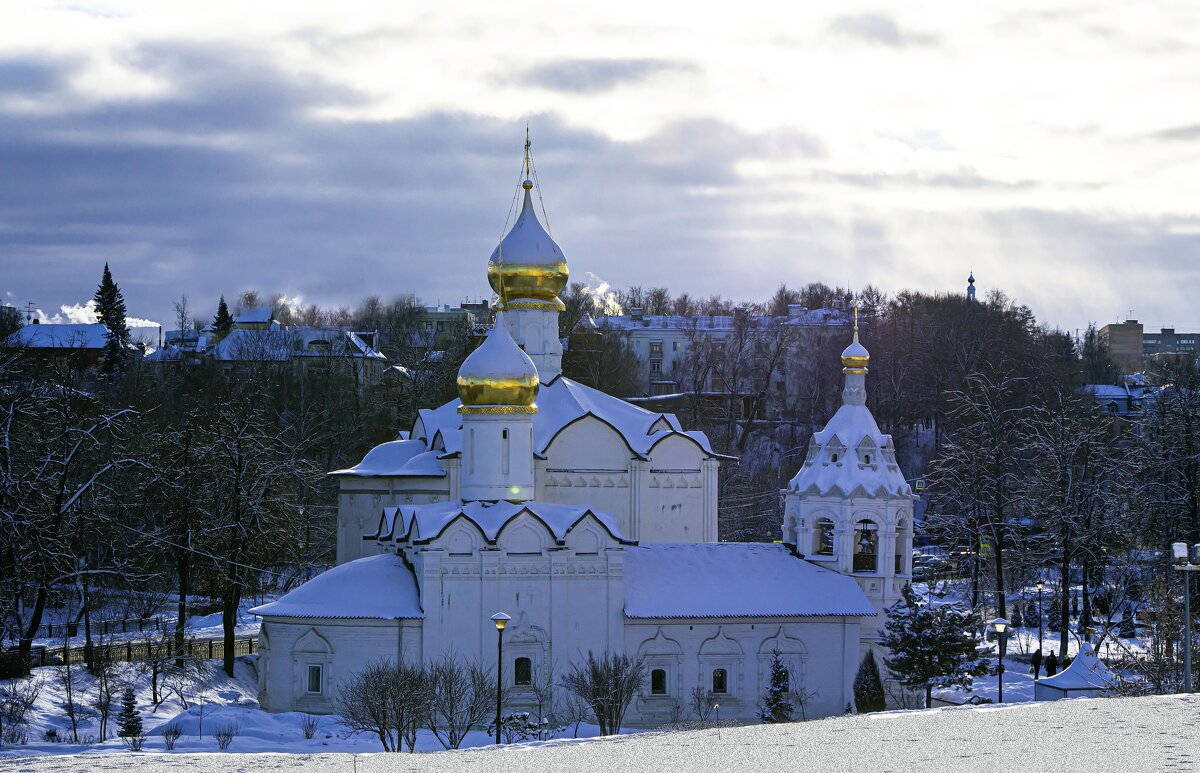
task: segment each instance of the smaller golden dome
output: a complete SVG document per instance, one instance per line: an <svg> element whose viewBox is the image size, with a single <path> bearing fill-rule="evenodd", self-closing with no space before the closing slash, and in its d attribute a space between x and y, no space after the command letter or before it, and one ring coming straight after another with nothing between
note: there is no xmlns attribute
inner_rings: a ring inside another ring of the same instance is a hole
<svg viewBox="0 0 1200 773"><path fill-rule="evenodd" d="M538 300L560 305L558 295L566 286L569 276L568 266L564 254L537 219L531 199L532 182L526 179L522 185L525 191L522 210L515 224L491 255L488 266L488 282L500 299L501 307L509 300L524 299Z"/></svg>
<svg viewBox="0 0 1200 773"><path fill-rule="evenodd" d="M845 373L867 373L869 358L869 351L859 342L858 313L858 308L855 304L854 312L853 342L843 351L841 356Z"/></svg>
<svg viewBox="0 0 1200 773"><path fill-rule="evenodd" d="M517 345L509 333L500 312L486 339L461 365L457 378L457 387L462 404L460 412L536 412L535 400L539 386L537 370L531 359Z"/></svg>

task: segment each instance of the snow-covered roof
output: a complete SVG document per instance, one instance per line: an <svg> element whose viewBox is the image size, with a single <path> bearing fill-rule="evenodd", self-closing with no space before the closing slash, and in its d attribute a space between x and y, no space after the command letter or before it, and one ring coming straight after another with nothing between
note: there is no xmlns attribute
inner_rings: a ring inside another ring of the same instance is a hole
<svg viewBox="0 0 1200 773"><path fill-rule="evenodd" d="M537 399L538 412L533 416L534 452L542 457L557 434L568 425L586 416L593 416L613 427L621 436L636 457L644 458L657 443L670 436L685 437L696 443L708 456L715 456L707 436L701 431L684 431L676 416L647 410L574 381L560 375L539 387ZM435 409L421 409L413 437L422 437L432 451L439 437L446 455L461 452L461 416L457 411L460 400L454 400Z"/></svg>
<svg viewBox="0 0 1200 773"><path fill-rule="evenodd" d="M38 323L24 326L11 335L6 342L9 346L30 348L101 349L105 345L107 330L105 324L67 323L63 324L49 323Z"/></svg>
<svg viewBox="0 0 1200 773"><path fill-rule="evenodd" d="M1113 687L1116 681L1114 674L1096 655L1090 644L1085 642L1080 648L1079 652L1067 668L1053 676L1040 679L1035 686L1039 685L1045 688L1054 688L1065 692L1070 691L1107 689Z"/></svg>
<svg viewBox="0 0 1200 773"><path fill-rule="evenodd" d="M780 616L870 616L877 613L854 579L795 557L785 546L776 544L740 543L648 543L625 549L625 614L631 618L771 617Z"/></svg>
<svg viewBox="0 0 1200 773"><path fill-rule="evenodd" d="M328 570L274 601L251 609L251 613L266 617L401 619L418 619L423 617L415 576L400 556L389 553L354 560Z"/></svg>
<svg viewBox="0 0 1200 773"><path fill-rule="evenodd" d="M213 353L216 359L224 361L283 361L290 358L292 351L292 336L285 330L256 330L234 329L215 347Z"/></svg>
<svg viewBox="0 0 1200 773"><path fill-rule="evenodd" d="M804 464L791 481L790 488L795 491L827 495L835 492L847 497L855 493L866 496L911 496L911 488L905 479L895 459L894 445L891 436L882 433L869 409L864 405L843 404L823 429L814 434ZM870 456L870 463L864 463L859 452ZM832 452L837 452L837 460L833 461Z"/></svg>
<svg viewBox="0 0 1200 773"><path fill-rule="evenodd" d="M294 357L351 356L358 359L371 359L382 360L387 359L362 339L358 333L337 328L304 326L278 327L266 330L246 329L234 329L213 349L213 357L223 361L284 361Z"/></svg>
<svg viewBox="0 0 1200 773"><path fill-rule="evenodd" d="M243 309L233 318L235 323L263 323L270 322L273 317L273 309L265 307L252 307Z"/></svg>
<svg viewBox="0 0 1200 773"><path fill-rule="evenodd" d="M632 315L612 315L602 317L593 322L593 326L621 330L654 329L732 331L740 319L734 315L702 315L692 316L670 315L640 315L636 318ZM746 318L752 328L767 329L777 326L791 327L812 326L828 326L843 327L849 324L849 318L843 311L835 309L806 309L780 316L764 315L750 315Z"/></svg>
<svg viewBox="0 0 1200 773"><path fill-rule="evenodd" d="M625 542L615 517L610 513L583 507L532 501L518 503L503 501L493 503L476 501L468 502L453 502L383 508L378 532L374 535L376 539L401 542L424 542L434 539L455 520L463 518L476 526L488 542L494 542L507 523L523 513L528 513L548 528L556 542L562 542L570 531L589 516L599 522L614 539Z"/></svg>
<svg viewBox="0 0 1200 773"><path fill-rule="evenodd" d="M331 475L365 476L444 476L446 472L437 458L438 453L426 450L425 442L417 440L399 440L383 443L371 449L358 464L353 467L332 472Z"/></svg>

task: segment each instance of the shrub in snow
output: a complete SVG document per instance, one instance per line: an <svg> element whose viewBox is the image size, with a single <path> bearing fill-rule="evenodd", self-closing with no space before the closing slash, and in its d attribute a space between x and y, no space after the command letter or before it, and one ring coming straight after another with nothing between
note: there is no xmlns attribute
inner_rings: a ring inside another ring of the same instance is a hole
<svg viewBox="0 0 1200 773"><path fill-rule="evenodd" d="M351 677L342 688L337 700L338 711L347 727L356 732L369 732L376 735L386 751L403 751L406 743L410 752L415 742L417 728L429 710L431 697L429 674L419 665L393 663L389 661L377 661Z"/></svg>
<svg viewBox="0 0 1200 773"><path fill-rule="evenodd" d="M855 702L860 713L883 711L886 707L886 701L882 681L873 652L868 651L860 664L853 686Z"/></svg>
<svg viewBox="0 0 1200 773"><path fill-rule="evenodd" d="M987 661L980 657L978 631L983 627L979 616L959 602L935 606L927 604L915 594L910 586L905 586L902 600L889 609L881 644L892 652L892 657L885 659L885 665L906 688L924 688L927 707L931 700L932 689L936 686L958 686L970 688L974 677L987 672Z"/></svg>
<svg viewBox="0 0 1200 773"><path fill-rule="evenodd" d="M321 720L319 716L305 714L301 722L301 727L303 735L306 740L310 740L314 738L321 724Z"/></svg>
<svg viewBox="0 0 1200 773"><path fill-rule="evenodd" d="M760 719L765 723L778 723L792 721L794 707L791 700L790 687L790 674L782 658L781 651L777 648L772 651L770 683L764 696L762 705L759 712Z"/></svg>
<svg viewBox="0 0 1200 773"><path fill-rule="evenodd" d="M36 679L19 679L0 685L0 745L12 746L25 743L28 737L27 732L28 713L40 694L42 682Z"/></svg>
<svg viewBox="0 0 1200 773"><path fill-rule="evenodd" d="M131 687L127 687L122 694L121 710L117 717L118 727L118 735L123 741L128 749L132 751L140 751L145 741L145 736L140 715L137 711L135 694Z"/></svg>
<svg viewBox="0 0 1200 773"><path fill-rule="evenodd" d="M482 724L495 710L494 678L492 670L485 668L475 661L466 663L447 653L429 667L430 708L424 722L445 749L458 749L471 728Z"/></svg>
<svg viewBox="0 0 1200 773"><path fill-rule="evenodd" d="M170 751L174 749L177 742L184 732L182 728L179 724L171 723L163 730L162 735L166 749Z"/></svg>
<svg viewBox="0 0 1200 773"><path fill-rule="evenodd" d="M214 737L220 750L227 750L234 739L238 736L240 729L237 723L228 722L220 725L214 733Z"/></svg>
<svg viewBox="0 0 1200 773"><path fill-rule="evenodd" d="M623 654L605 653L599 657L589 650L585 662L573 664L563 680L564 686L590 706L602 735L611 735L619 733L627 708L644 680L646 670L644 660Z"/></svg>

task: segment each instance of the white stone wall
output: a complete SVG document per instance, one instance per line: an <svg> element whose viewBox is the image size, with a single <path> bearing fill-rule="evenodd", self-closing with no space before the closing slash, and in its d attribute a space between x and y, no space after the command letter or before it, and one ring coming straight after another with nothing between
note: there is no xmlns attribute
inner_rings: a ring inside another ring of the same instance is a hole
<svg viewBox="0 0 1200 773"><path fill-rule="evenodd" d="M419 620L353 620L266 618L259 632L259 701L267 711L301 711L322 714L335 712L338 692L347 679L371 662L382 660L419 660L422 656ZM307 692L308 665L320 665L323 669L322 690L318 693Z"/></svg>
<svg viewBox="0 0 1200 773"><path fill-rule="evenodd" d="M528 500L534 497L533 414L467 414L463 416L463 440L461 461L460 496L465 500Z"/></svg>
<svg viewBox="0 0 1200 773"><path fill-rule="evenodd" d="M813 618L798 622L793 618L736 618L720 620L630 620L625 631L625 651L642 655L646 660L648 677L630 709L629 723L641 726L653 726L672 720L677 703L684 718L692 718L692 689L712 690L713 669L722 668L727 672L727 694L711 696L720 706L721 716L755 722L770 679L771 650L778 647L791 675L791 690L805 694L804 716L808 719L844 713L846 703L852 701L852 682L858 665L860 628L857 619ZM651 672L658 667L666 671L667 695L654 695L651 691ZM796 705L796 717L800 718L800 706Z"/></svg>
<svg viewBox="0 0 1200 773"><path fill-rule="evenodd" d="M340 564L370 555L377 555L382 550L376 543L363 541L362 534L375 532L384 507L415 503L420 504L446 501L450 498L448 478L412 478L344 476L341 478L337 522L337 541L336 562Z"/></svg>

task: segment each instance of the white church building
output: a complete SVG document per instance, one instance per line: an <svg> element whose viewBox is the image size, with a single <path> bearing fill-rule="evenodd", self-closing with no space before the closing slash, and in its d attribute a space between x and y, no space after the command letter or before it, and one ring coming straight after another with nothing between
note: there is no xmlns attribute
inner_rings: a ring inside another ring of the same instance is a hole
<svg viewBox="0 0 1200 773"><path fill-rule="evenodd" d="M711 693L723 716L755 721L769 682L771 653L778 649L790 670L790 688L804 695L806 718L843 713L853 701L852 684L862 652L878 631L879 612L896 599L910 569L912 496L895 462L891 438L881 435L865 404L866 351L856 339L845 354L845 403L813 444L788 492L782 544L746 544L717 542L717 455L703 433L684 429L674 414L653 413L563 377L557 320L568 275L566 258L534 213L527 179L522 212L489 260L488 279L497 296L495 326L459 369L459 400L420 413L410 432L369 452L357 466L332 473L340 482L336 566L254 613L262 617L259 666L260 702L269 711L333 712L340 686L372 661L430 661L448 652L495 667L497 632L490 618L501 611L513 618L504 633L505 711L531 707L534 687L553 682L589 652L623 652L645 658L647 679L626 716L631 725L652 726L688 712L694 689Z"/></svg>

